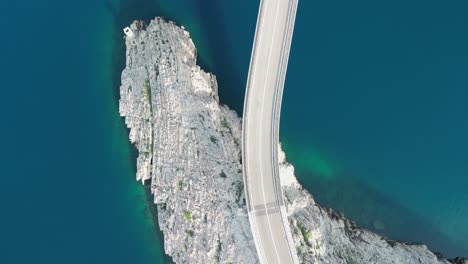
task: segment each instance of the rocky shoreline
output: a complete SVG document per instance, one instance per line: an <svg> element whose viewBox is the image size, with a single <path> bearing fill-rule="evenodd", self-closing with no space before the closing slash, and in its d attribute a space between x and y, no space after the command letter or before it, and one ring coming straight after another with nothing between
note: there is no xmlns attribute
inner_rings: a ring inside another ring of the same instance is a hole
<svg viewBox="0 0 468 264"><path fill-rule="evenodd" d="M197 52L188 32L171 22L156 17L148 26L136 20L126 32L126 67L122 73L122 83L120 89L120 113L130 131L130 141L138 148L137 169L137 181L151 181L151 190L158 208L158 221L164 236L166 254L170 255L176 263L259 263L249 224L243 189L240 146L241 134L241 121L235 112L219 103L216 76L205 72L196 64ZM428 250L426 246L390 241L374 233L358 227L351 221L331 210L322 208L316 204L312 196L297 182L292 165L287 162L284 153L280 150L280 175L287 212L293 238L300 261L306 263L468 263L466 259L448 260Z"/></svg>

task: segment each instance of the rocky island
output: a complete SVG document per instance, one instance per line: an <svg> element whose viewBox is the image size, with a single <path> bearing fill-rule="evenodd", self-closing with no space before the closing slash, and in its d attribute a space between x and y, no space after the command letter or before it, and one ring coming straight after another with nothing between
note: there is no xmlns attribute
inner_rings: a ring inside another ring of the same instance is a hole
<svg viewBox="0 0 468 264"><path fill-rule="evenodd" d="M250 229L244 195L241 159L241 120L234 111L219 103L217 82L215 76L200 69L196 62L197 52L188 32L184 28L156 17L148 26L137 20L126 31L126 67L123 72L120 90L120 111L130 132L130 141L138 148L137 169L137 180L150 185L158 211L159 224L164 236L165 251L177 263L258 263L256 250ZM294 167L286 161L285 154L280 150L279 156L281 183L292 235L300 261L306 263L468 263L465 259L448 260L428 250L426 246L392 241L359 227L341 215L317 205L309 192L303 189L294 176Z"/></svg>

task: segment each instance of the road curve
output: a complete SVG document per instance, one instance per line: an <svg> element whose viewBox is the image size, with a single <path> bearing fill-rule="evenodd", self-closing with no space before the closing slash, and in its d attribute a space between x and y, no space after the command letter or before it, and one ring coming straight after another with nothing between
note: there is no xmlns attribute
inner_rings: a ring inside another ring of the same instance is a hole
<svg viewBox="0 0 468 264"><path fill-rule="evenodd" d="M286 218L280 183L278 161L279 121L282 95L298 0L261 0L251 60L244 105L242 145L243 169L244 183L250 222L257 250L261 263L298 263L297 254L292 242L289 224Z"/></svg>

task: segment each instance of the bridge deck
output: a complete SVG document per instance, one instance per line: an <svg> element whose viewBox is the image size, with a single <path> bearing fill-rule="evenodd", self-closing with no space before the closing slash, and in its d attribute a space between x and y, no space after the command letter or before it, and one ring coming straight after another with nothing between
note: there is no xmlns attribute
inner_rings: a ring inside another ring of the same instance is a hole
<svg viewBox="0 0 468 264"><path fill-rule="evenodd" d="M280 106L295 17L297 5L297 0L261 0L253 51L249 74L244 110L243 144L244 179L249 210L249 216L259 256L262 263L293 263L297 260L295 249L291 245L289 224L281 212L284 211L278 169L277 154Z"/></svg>

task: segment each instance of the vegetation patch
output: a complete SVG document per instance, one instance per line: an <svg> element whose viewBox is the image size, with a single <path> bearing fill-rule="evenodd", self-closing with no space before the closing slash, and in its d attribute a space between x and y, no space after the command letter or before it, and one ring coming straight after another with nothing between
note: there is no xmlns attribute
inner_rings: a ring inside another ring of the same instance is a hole
<svg viewBox="0 0 468 264"><path fill-rule="evenodd" d="M214 255L216 261L219 263L221 258L222 244L222 243L219 239L218 237L216 251L215 257Z"/></svg>
<svg viewBox="0 0 468 264"><path fill-rule="evenodd" d="M189 221L192 219L191 212L190 211L186 211L185 214L185 218L188 222Z"/></svg>
<svg viewBox="0 0 468 264"><path fill-rule="evenodd" d="M150 82L149 78L146 78L144 84L144 92L145 98L150 104L151 100L151 89Z"/></svg>
<svg viewBox="0 0 468 264"><path fill-rule="evenodd" d="M301 226L300 229L301 233L303 237L307 244L309 242L312 236L312 235L311 231Z"/></svg>
<svg viewBox="0 0 468 264"><path fill-rule="evenodd" d="M154 146L153 135L151 135L151 139L150 150L150 154L153 154L154 150Z"/></svg>
<svg viewBox="0 0 468 264"><path fill-rule="evenodd" d="M178 190L181 190L182 188L182 182L180 179L177 183L177 185L176 185Z"/></svg>
<svg viewBox="0 0 468 264"><path fill-rule="evenodd" d="M229 132L231 135L232 133L232 129L228 122L226 118L223 118L223 120L221 122L222 127L226 128Z"/></svg>
<svg viewBox="0 0 468 264"><path fill-rule="evenodd" d="M216 137L212 136L210 136L210 140L212 143L217 144L218 140Z"/></svg>
<svg viewBox="0 0 468 264"><path fill-rule="evenodd" d="M243 188L244 188L242 184L238 184L237 186L236 195L236 202L238 205L242 197L243 192Z"/></svg>
<svg viewBox="0 0 468 264"><path fill-rule="evenodd" d="M202 114L198 114L198 115L200 118L201 119L203 120L201 121L205 121L205 119L203 115Z"/></svg>
<svg viewBox="0 0 468 264"><path fill-rule="evenodd" d="M223 118L223 120L221 122L222 127L226 128L230 128L229 124L226 119L227 118Z"/></svg>
<svg viewBox="0 0 468 264"><path fill-rule="evenodd" d="M223 170L222 170L219 175L221 178L227 178L227 176Z"/></svg>

